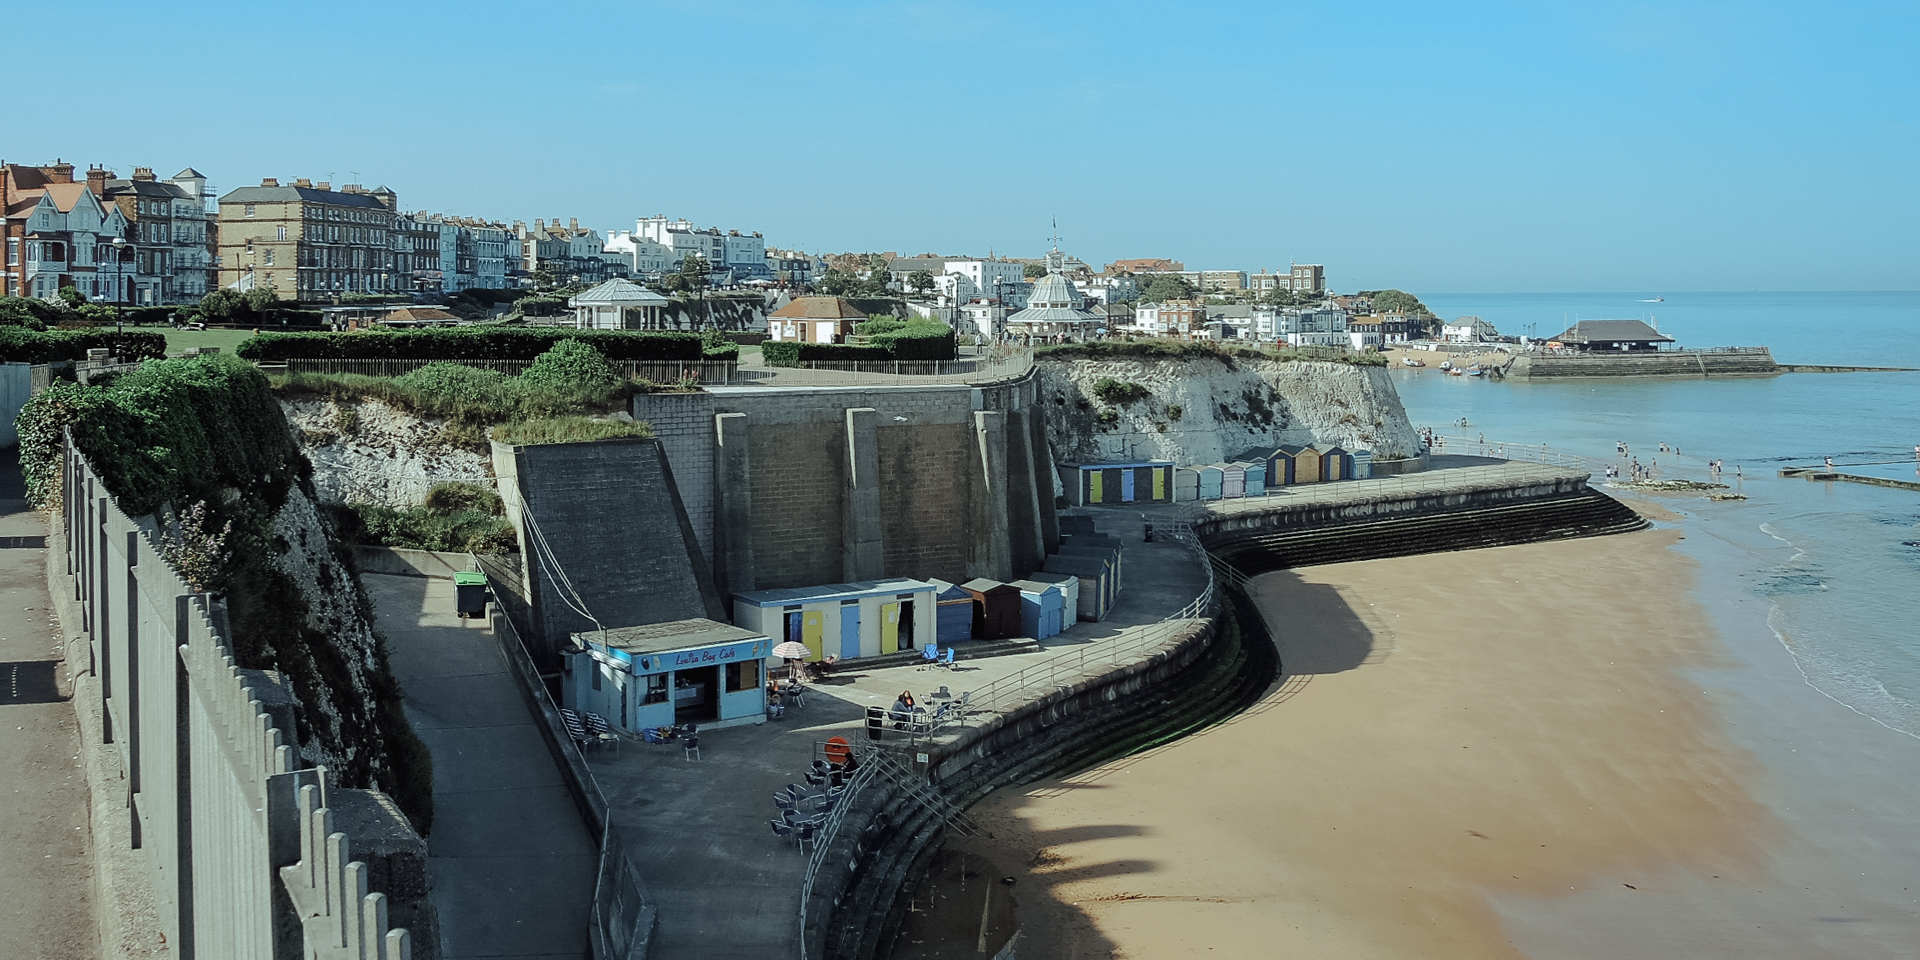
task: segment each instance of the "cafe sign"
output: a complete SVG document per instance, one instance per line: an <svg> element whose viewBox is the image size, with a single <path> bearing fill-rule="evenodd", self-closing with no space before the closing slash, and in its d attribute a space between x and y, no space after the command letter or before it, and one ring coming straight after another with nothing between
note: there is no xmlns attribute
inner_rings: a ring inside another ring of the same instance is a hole
<svg viewBox="0 0 1920 960"><path fill-rule="evenodd" d="M677 651L670 651L635 659L636 672L643 674L687 670L752 659L764 659L768 654L767 646L770 641L758 640L725 645L695 648Z"/></svg>

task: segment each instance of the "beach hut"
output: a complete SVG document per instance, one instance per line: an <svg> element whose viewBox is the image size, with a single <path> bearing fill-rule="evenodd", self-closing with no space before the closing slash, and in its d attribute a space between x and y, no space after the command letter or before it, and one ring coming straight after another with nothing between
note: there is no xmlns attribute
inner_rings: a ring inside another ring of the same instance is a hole
<svg viewBox="0 0 1920 960"><path fill-rule="evenodd" d="M1064 592L1059 584L1028 580L1016 580L1007 585L1018 588L1020 595L1021 636L1042 641L1056 635L1062 630L1064 614Z"/></svg>
<svg viewBox="0 0 1920 960"><path fill-rule="evenodd" d="M1291 483L1297 484L1316 483L1323 479L1322 468L1322 457L1319 450L1311 446L1295 448L1292 457L1293 467Z"/></svg>
<svg viewBox="0 0 1920 960"><path fill-rule="evenodd" d="M1199 475L1197 469L1190 467L1180 467L1175 470L1174 477L1175 483L1174 500L1181 502L1193 501L1199 499Z"/></svg>
<svg viewBox="0 0 1920 960"><path fill-rule="evenodd" d="M1217 465L1222 474L1222 498L1239 498L1246 496L1246 471L1243 465L1236 463L1225 463Z"/></svg>
<svg viewBox="0 0 1920 960"><path fill-rule="evenodd" d="M932 583L905 578L777 589L735 594L734 619L737 625L762 632L780 642L792 640L807 646L810 661L832 656L847 659L913 650L937 636L936 588Z"/></svg>
<svg viewBox="0 0 1920 960"><path fill-rule="evenodd" d="M1199 475L1199 500L1214 500L1221 499L1223 495L1224 473L1219 465L1203 465L1196 468Z"/></svg>
<svg viewBox="0 0 1920 960"><path fill-rule="evenodd" d="M1321 452L1322 480L1329 481L1336 481L1350 478L1347 462L1347 452L1336 444L1315 444L1316 448Z"/></svg>
<svg viewBox="0 0 1920 960"><path fill-rule="evenodd" d="M1112 603L1114 574L1111 561L1103 557L1088 555L1055 554L1048 557L1042 568L1044 573L1076 576L1080 581L1075 612L1079 621L1096 621L1104 619Z"/></svg>
<svg viewBox="0 0 1920 960"><path fill-rule="evenodd" d="M1059 473L1070 504L1077 505L1146 502L1167 502L1173 498L1173 476L1174 464L1170 461L1140 461L1119 463L1073 464L1061 466Z"/></svg>
<svg viewBox="0 0 1920 960"><path fill-rule="evenodd" d="M1031 574L1028 579L1037 582L1055 584L1061 591L1061 604L1060 617L1056 633L1064 631L1080 619L1082 581L1078 575L1053 573L1042 570Z"/></svg>
<svg viewBox="0 0 1920 960"><path fill-rule="evenodd" d="M1257 447L1244 451L1236 457L1235 461L1249 467L1249 496L1261 495L1251 490L1254 485L1253 468L1257 467L1259 475L1258 484L1262 493L1266 488L1279 485L1272 477L1273 469L1273 458L1278 448L1274 447Z"/></svg>
<svg viewBox="0 0 1920 960"><path fill-rule="evenodd" d="M1265 492L1266 480L1269 465L1263 460L1242 461L1236 464L1243 472L1244 496L1251 497L1263 496Z"/></svg>
<svg viewBox="0 0 1920 960"><path fill-rule="evenodd" d="M974 619L973 610L973 595L958 585L933 580L936 589L936 637L939 644L946 645L971 639Z"/></svg>
<svg viewBox="0 0 1920 960"><path fill-rule="evenodd" d="M1371 477L1371 469L1372 453L1367 450L1356 450L1351 453L1352 479L1367 479Z"/></svg>
<svg viewBox="0 0 1920 960"><path fill-rule="evenodd" d="M561 688L563 704L570 709L598 714L623 731L692 722L715 727L764 721L764 665L775 643L763 633L702 618L573 634L573 651L564 656Z"/></svg>
<svg viewBox="0 0 1920 960"><path fill-rule="evenodd" d="M1002 640L1021 636L1021 601L1019 588L1002 582L979 577L960 585L973 599L972 636L978 640Z"/></svg>
<svg viewBox="0 0 1920 960"><path fill-rule="evenodd" d="M1097 556L1110 561L1114 572L1113 589L1115 592L1123 586L1126 573L1119 539L1108 535L1094 534L1063 535L1055 553L1065 555L1088 555Z"/></svg>

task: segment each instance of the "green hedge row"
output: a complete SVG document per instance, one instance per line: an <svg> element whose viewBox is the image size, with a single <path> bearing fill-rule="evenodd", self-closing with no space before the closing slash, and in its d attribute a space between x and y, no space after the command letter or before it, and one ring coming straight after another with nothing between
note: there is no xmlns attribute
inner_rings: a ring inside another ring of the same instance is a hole
<svg viewBox="0 0 1920 960"><path fill-rule="evenodd" d="M117 359L135 361L165 357L166 339L164 334L143 331L85 330L61 330L33 331L24 327L0 326L0 361L39 364L62 361L84 360L89 349L108 348Z"/></svg>
<svg viewBox="0 0 1920 960"><path fill-rule="evenodd" d="M488 326L400 331L362 331L342 333L262 333L242 343L236 352L239 357L258 362L277 362L295 358L318 359L495 360L532 360L563 340L578 340L591 345L610 360L703 360L703 339L694 333L617 331Z"/></svg>

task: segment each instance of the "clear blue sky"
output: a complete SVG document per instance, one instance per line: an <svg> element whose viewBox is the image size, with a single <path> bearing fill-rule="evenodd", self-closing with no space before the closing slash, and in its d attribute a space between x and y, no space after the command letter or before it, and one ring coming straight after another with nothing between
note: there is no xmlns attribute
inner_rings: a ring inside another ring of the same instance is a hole
<svg viewBox="0 0 1920 960"><path fill-rule="evenodd" d="M1919 5L1909 3L1259 3L1186 6L1162 3L431 3L387 3L30 5L9 11L8 75L15 78L0 159L155 166L163 177L192 164L224 190L275 175L390 185L406 207L508 219L573 217L605 231L657 212L765 234L770 243L814 249L1040 254L1057 216L1064 248L1096 264L1118 257L1170 256L1199 269L1323 262L1336 289L1400 286L1414 291L1920 289Z"/></svg>

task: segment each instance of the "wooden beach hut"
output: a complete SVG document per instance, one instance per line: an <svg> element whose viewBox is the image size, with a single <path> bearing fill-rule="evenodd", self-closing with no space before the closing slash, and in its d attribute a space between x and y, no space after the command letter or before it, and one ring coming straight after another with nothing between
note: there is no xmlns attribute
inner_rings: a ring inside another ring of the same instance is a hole
<svg viewBox="0 0 1920 960"><path fill-rule="evenodd" d="M1246 470L1243 465L1235 463L1225 463L1216 465L1222 474L1222 498L1240 498L1246 496Z"/></svg>
<svg viewBox="0 0 1920 960"><path fill-rule="evenodd" d="M1175 485L1174 500L1181 502L1193 501L1199 499L1199 474L1197 469L1192 467L1180 467L1175 470L1174 477Z"/></svg>
<svg viewBox="0 0 1920 960"><path fill-rule="evenodd" d="M1263 496L1265 492L1268 464L1263 460L1253 460L1236 463L1243 471L1244 496L1251 497Z"/></svg>
<svg viewBox="0 0 1920 960"><path fill-rule="evenodd" d="M1297 447L1292 456L1293 477L1290 482L1296 484L1316 483L1324 479L1322 471L1322 456L1320 451L1313 446Z"/></svg>
<svg viewBox="0 0 1920 960"><path fill-rule="evenodd" d="M1076 575L1047 572L1043 570L1034 572L1028 579L1037 582L1054 584L1060 590L1061 604L1057 633L1071 626L1080 619L1082 584L1081 578Z"/></svg>
<svg viewBox="0 0 1920 960"><path fill-rule="evenodd" d="M1196 468L1199 475L1199 500L1217 500L1223 497L1224 474L1219 465L1203 465Z"/></svg>
<svg viewBox="0 0 1920 960"><path fill-rule="evenodd" d="M1076 505L1147 502L1170 502L1173 497L1173 476L1174 464L1170 461L1138 461L1117 463L1071 464L1060 467L1062 483L1071 504Z"/></svg>
<svg viewBox="0 0 1920 960"><path fill-rule="evenodd" d="M810 661L832 656L847 659L911 650L937 636L935 588L932 583L904 578L747 592L734 595L734 624L760 632L780 642L792 640L807 646Z"/></svg>
<svg viewBox="0 0 1920 960"><path fill-rule="evenodd" d="M1021 636L1043 641L1060 633L1063 627L1064 607L1064 591L1059 584L1030 580L1018 580L1007 584L1018 589L1020 593Z"/></svg>
<svg viewBox="0 0 1920 960"><path fill-rule="evenodd" d="M1114 579L1112 562L1100 556L1057 553L1048 557L1042 569L1048 574L1077 576L1080 584L1077 595L1076 618L1081 621L1097 621L1103 619L1111 606L1113 596L1111 587Z"/></svg>
<svg viewBox="0 0 1920 960"><path fill-rule="evenodd" d="M1367 450L1356 450L1351 453L1350 458L1352 479L1367 479L1371 477L1371 469L1372 453Z"/></svg>
<svg viewBox="0 0 1920 960"><path fill-rule="evenodd" d="M1021 636L1021 592L1019 587L986 578L978 578L960 585L973 599L973 617L972 634L976 639L997 640L1009 639Z"/></svg>
<svg viewBox="0 0 1920 960"><path fill-rule="evenodd" d="M972 639L974 622L973 595L958 585L935 580L936 591L936 632L937 642L942 645Z"/></svg>
<svg viewBox="0 0 1920 960"><path fill-rule="evenodd" d="M1348 456L1345 450L1336 444L1315 444L1316 448L1321 452L1322 481L1335 481L1349 479Z"/></svg>

